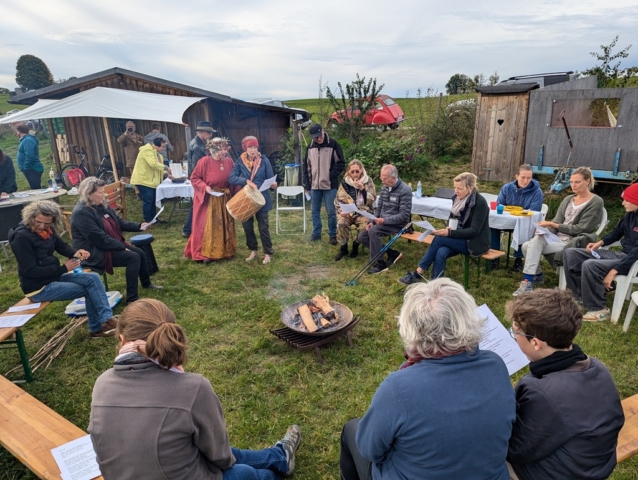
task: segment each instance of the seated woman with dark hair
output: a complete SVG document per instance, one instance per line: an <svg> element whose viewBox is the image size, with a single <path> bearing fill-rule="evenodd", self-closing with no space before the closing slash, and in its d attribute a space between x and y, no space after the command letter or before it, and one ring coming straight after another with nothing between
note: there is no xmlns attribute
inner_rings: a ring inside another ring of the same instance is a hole
<svg viewBox="0 0 638 480"><path fill-rule="evenodd" d="M148 271L146 257L143 251L126 241L121 232L138 232L144 230L149 224L126 221L120 218L106 202L104 192L105 182L95 177L88 177L81 182L79 189L79 195L80 199L74 209L71 218L72 243L74 248L87 250L91 255L89 259L83 263L83 266L101 274L106 272L113 275L113 267L126 267L126 277L127 287L126 296L127 303L135 302L138 298L138 276L144 289L160 289L164 288L152 283Z"/></svg>
<svg viewBox="0 0 638 480"><path fill-rule="evenodd" d="M478 257L490 251L489 208L483 196L479 194L476 185L476 175L465 171L454 178L454 186L455 194L452 198L453 203L450 214L449 227L433 231L434 239L414 272L408 272L406 276L399 278L399 282L407 285L423 281L423 276L432 264L431 278L434 279L444 276L447 258L460 254Z"/></svg>
<svg viewBox="0 0 638 480"><path fill-rule="evenodd" d="M509 440L515 418L514 394L505 364L497 354L479 349L484 321L479 317L474 299L458 284L446 278L439 278L428 283L416 285L407 290L398 321L399 333L404 345L406 362L396 371L390 373L375 392L368 410L362 418L349 421L342 431L340 466L342 480L395 479L478 479L509 480L506 459Z"/></svg>
<svg viewBox="0 0 638 480"><path fill-rule="evenodd" d="M14 166L11 158L0 150L0 198L5 198L18 189L16 181L16 176Z"/></svg>
<svg viewBox="0 0 638 480"><path fill-rule="evenodd" d="M93 390L89 430L101 471L105 479L129 480L148 479L199 479L222 480L276 479L294 474L296 452L302 439L298 425L290 426L285 436L272 447L261 450L243 450L231 448L220 401L208 380L201 375L185 372L187 341L182 327L176 324L174 313L162 302L152 299L142 299L124 309L117 327L117 335L120 341L113 367L98 377Z"/></svg>

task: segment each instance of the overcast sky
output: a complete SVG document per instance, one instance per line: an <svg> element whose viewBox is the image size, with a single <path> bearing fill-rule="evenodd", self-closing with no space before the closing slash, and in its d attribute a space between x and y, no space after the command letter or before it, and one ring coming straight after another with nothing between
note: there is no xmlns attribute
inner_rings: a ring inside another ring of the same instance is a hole
<svg viewBox="0 0 638 480"><path fill-rule="evenodd" d="M34 54L46 63L56 79L87 75L116 66L244 99L266 97L282 99L317 98L319 77L330 86L351 81L357 73L385 84L384 92L400 98L431 86L441 91L452 74L499 73L501 79L516 75L556 71L581 70L596 64L590 53L620 34L619 47L638 42L638 3L634 0L560 0L527 2L494 0L477 1L388 0L323 0L319 2L280 0L197 1L187 0L122 1L118 0L0 0L0 17L4 19L0 37L0 86L15 89L15 65L21 54ZM624 65L638 65L638 45L634 45Z"/></svg>

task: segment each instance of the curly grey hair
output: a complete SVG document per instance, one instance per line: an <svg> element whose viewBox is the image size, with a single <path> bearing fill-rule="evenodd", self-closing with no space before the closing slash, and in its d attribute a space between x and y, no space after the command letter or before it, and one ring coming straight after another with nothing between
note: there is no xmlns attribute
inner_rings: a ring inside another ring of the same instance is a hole
<svg viewBox="0 0 638 480"><path fill-rule="evenodd" d="M475 300L459 284L447 278L439 278L426 283L417 284L407 290L398 320L399 332L408 354L418 354L424 358L430 358L460 350L473 351L478 345L482 337L482 330L485 320L478 315Z"/></svg>
<svg viewBox="0 0 638 480"><path fill-rule="evenodd" d="M88 206L94 205L93 204L90 197L98 188L106 186L106 182L94 176L92 176L84 179L80 184L78 188L79 196L81 202ZM104 200L104 204L106 207L106 197Z"/></svg>
<svg viewBox="0 0 638 480"><path fill-rule="evenodd" d="M35 219L38 215L41 215L52 218L52 226L55 231L60 232L64 230L62 218L62 210L58 204L50 200L42 200L27 204L23 209L21 213L23 223L28 229L32 229L34 225Z"/></svg>

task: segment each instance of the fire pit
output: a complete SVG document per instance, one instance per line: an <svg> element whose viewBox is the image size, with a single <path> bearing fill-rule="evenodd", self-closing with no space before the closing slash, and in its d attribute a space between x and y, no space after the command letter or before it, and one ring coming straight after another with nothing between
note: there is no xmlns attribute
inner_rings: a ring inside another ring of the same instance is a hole
<svg viewBox="0 0 638 480"><path fill-rule="evenodd" d="M307 304L307 301L300 301L285 308L282 313L281 320L287 327L296 332L311 336L323 336L333 334L347 327L353 318L352 311L346 306L337 302L329 301L330 306L332 307L337 315L338 321L326 326L320 327L315 332L310 332L305 326L298 312L299 307Z"/></svg>

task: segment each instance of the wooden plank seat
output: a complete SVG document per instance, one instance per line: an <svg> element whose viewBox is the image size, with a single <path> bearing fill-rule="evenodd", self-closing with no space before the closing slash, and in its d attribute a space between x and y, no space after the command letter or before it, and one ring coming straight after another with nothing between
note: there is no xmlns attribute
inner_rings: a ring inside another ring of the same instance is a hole
<svg viewBox="0 0 638 480"><path fill-rule="evenodd" d="M26 350L20 328L13 327L9 328L0 328L0 345L14 345L18 349L25 376L25 380L29 382L33 380L31 368L30 369L29 357ZM36 315L49 306L51 302L41 302L40 307L30 310L13 313L6 311L0 315L1 316L6 316L28 314L34 314ZM28 305L32 303L28 298L24 298L13 306L21 306Z"/></svg>
<svg viewBox="0 0 638 480"><path fill-rule="evenodd" d="M469 273L470 261L477 263L477 287L479 286L481 269L480 266L480 261L485 259L485 274L489 273L489 267L490 261L500 258L505 255L505 252L498 250L490 249L489 251L479 257L472 257L469 255L464 255L464 287L467 291L469 287ZM422 232L414 232L412 233L406 233L401 235L400 237L409 241L419 242L419 238ZM431 244L435 237L433 235L429 235L420 242L429 245Z"/></svg>
<svg viewBox="0 0 638 480"><path fill-rule="evenodd" d="M61 479L60 472L51 450L88 434L33 397L4 377L0 375L0 444L19 460L41 479Z"/></svg>
<svg viewBox="0 0 638 480"><path fill-rule="evenodd" d="M622 400L622 406L625 417L625 422L619 434L616 452L618 463L638 453L638 394Z"/></svg>

